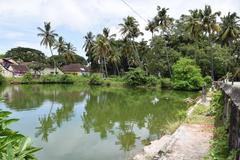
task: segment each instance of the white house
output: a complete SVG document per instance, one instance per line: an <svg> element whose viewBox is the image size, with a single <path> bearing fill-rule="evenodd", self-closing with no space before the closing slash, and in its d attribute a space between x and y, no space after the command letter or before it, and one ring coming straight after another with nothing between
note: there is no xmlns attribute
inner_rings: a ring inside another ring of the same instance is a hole
<svg viewBox="0 0 240 160"><path fill-rule="evenodd" d="M1 74L5 77L20 77L22 76L29 71L26 65L20 65L13 60L11 59L5 58L0 60L0 70Z"/></svg>
<svg viewBox="0 0 240 160"><path fill-rule="evenodd" d="M52 67L45 67L47 68L43 68L45 69L41 71L41 75L47 75L54 74L55 73L55 69ZM56 74L60 74L60 75L64 74L57 66L56 70Z"/></svg>

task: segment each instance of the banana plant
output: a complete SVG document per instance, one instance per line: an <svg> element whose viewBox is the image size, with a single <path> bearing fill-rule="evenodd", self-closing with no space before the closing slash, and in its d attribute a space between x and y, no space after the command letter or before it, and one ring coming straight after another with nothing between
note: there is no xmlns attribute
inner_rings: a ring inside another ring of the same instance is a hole
<svg viewBox="0 0 240 160"><path fill-rule="evenodd" d="M36 160L34 153L42 149L40 148L39 148L31 146L31 139L21 134L16 131L9 129L8 126L13 123L19 120L17 119L10 119L9 117L11 113L12 112L4 111L0 110L0 159L3 160Z"/></svg>

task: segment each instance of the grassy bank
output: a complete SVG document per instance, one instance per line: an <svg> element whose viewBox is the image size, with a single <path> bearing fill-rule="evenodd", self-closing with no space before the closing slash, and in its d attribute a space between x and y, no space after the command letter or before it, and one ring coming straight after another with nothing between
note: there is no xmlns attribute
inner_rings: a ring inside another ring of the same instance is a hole
<svg viewBox="0 0 240 160"><path fill-rule="evenodd" d="M139 85L129 85L125 78L126 77L114 76L106 78L102 78L102 77L96 74L94 74L87 76L66 75L49 75L43 76L36 78L34 78L30 75L27 74L22 77L14 78L7 78L3 81L7 84L65 84L84 85L103 86L122 87L128 87L147 88L161 88L161 80L156 78L156 81L154 78L154 82L149 82L139 83ZM169 86L171 85L165 83L164 82L164 86L166 84L166 88L170 88Z"/></svg>

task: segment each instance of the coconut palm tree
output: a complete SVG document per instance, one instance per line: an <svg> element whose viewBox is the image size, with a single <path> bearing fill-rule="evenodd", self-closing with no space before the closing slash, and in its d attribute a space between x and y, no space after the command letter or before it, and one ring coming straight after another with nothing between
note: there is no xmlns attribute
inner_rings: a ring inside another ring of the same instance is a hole
<svg viewBox="0 0 240 160"><path fill-rule="evenodd" d="M156 16L154 18L154 23L160 28L161 32L162 36L163 35L169 32L169 30L173 23L174 19L172 18L168 15L167 14L167 10L168 12L169 8L162 8L159 6L157 6L157 10L158 12Z"/></svg>
<svg viewBox="0 0 240 160"><path fill-rule="evenodd" d="M84 49L86 53L88 53L92 51L92 48L94 44L94 39L95 37L92 32L88 32L86 35L85 37L84 35L85 42L83 46Z"/></svg>
<svg viewBox="0 0 240 160"><path fill-rule="evenodd" d="M205 33L210 38L208 39L213 40L211 39L213 35L213 34L220 31L220 29L219 25L216 20L217 16L220 16L221 14L221 12L220 11L216 12L213 13L211 7L212 6L206 5L205 6L204 10L200 10L200 12L199 12L202 23L202 28Z"/></svg>
<svg viewBox="0 0 240 160"><path fill-rule="evenodd" d="M104 28L103 31L103 36L110 40L113 40L116 36L116 34L110 34L110 29L108 28Z"/></svg>
<svg viewBox="0 0 240 160"><path fill-rule="evenodd" d="M139 66L142 66L138 52L134 42L135 38L136 38L141 35L142 35L144 34L140 31L138 22L137 21L134 17L128 16L127 18L123 18L124 23L119 24L120 28L121 27L120 31L121 33L127 41L125 42L130 42L133 48L134 53L135 51L135 56L137 59L137 63L141 65Z"/></svg>
<svg viewBox="0 0 240 160"><path fill-rule="evenodd" d="M115 70L113 71L117 72L117 75L119 75L119 70L118 65L119 65L121 61L121 57L119 53L115 47L112 52L111 50L109 57L108 55L108 58L110 63L113 64L114 68L115 66Z"/></svg>
<svg viewBox="0 0 240 160"><path fill-rule="evenodd" d="M55 42L55 37L56 37L59 35L55 33L55 30L52 30L51 27L51 23L49 22L44 22L44 28L37 27L37 29L41 32L37 35L42 38L41 43L40 41L40 45L44 45L47 49L47 46L50 50L52 57L53 55L53 53L52 48ZM53 57L54 65L55 75L56 73L56 63Z"/></svg>
<svg viewBox="0 0 240 160"><path fill-rule="evenodd" d="M94 44L93 49L93 54L94 60L98 61L99 63L100 61L101 68L101 72L103 72L105 77L109 76L108 75L107 68L107 63L108 59L107 58L111 51L112 50L111 45L108 39L104 36L100 34L100 35L97 36L96 41Z"/></svg>
<svg viewBox="0 0 240 160"><path fill-rule="evenodd" d="M89 58L86 60L90 63L92 71L93 70L98 70L98 61L97 63L94 59L93 47L95 42L94 38L95 40L95 37L92 32L88 32L86 35L85 37L84 35L85 42L83 46L84 51L86 52L86 56Z"/></svg>
<svg viewBox="0 0 240 160"><path fill-rule="evenodd" d="M54 48L52 49L56 49L58 53L58 55L59 55L63 54L66 49L66 44L62 36L60 36L56 42L55 41Z"/></svg>
<svg viewBox="0 0 240 160"><path fill-rule="evenodd" d="M76 48L74 47L72 43L69 42L69 43L64 44L66 45L66 49L64 50L63 55L66 60L70 62L73 62L75 59L76 52L75 54L76 50Z"/></svg>
<svg viewBox="0 0 240 160"><path fill-rule="evenodd" d="M152 21L148 20L148 23L146 27L145 26L145 30L150 31L152 36L153 39L154 33L154 32L158 31L157 27L157 23L156 25L155 21Z"/></svg>
<svg viewBox="0 0 240 160"><path fill-rule="evenodd" d="M123 55L124 56L126 57L128 67L127 65L128 69L129 68L131 63L130 64L130 59L133 55L133 48L131 44L132 43L128 41L130 40L124 39L122 42L122 44L120 48L121 52Z"/></svg>
<svg viewBox="0 0 240 160"><path fill-rule="evenodd" d="M170 17L167 13L167 11L170 9L166 8L162 8L159 6L157 6L157 14L154 18L154 21L159 29L160 29L161 33L161 36L163 36L167 38L168 37L169 37L171 30L171 26L172 28L174 19ZM170 77L172 77L171 68L168 52L168 50L166 50L166 59L168 66L169 73ZM164 47L168 47L167 45Z"/></svg>
<svg viewBox="0 0 240 160"><path fill-rule="evenodd" d="M222 29L218 40L219 40L223 43L222 44L230 45L239 37L240 29L240 24L238 22L240 21L240 17L238 17L236 13L230 13L229 11L228 15L221 18L222 21L221 28Z"/></svg>
<svg viewBox="0 0 240 160"><path fill-rule="evenodd" d="M220 27L216 20L217 16L220 16L221 12L220 11L216 12L213 13L211 7L212 6L206 5L204 9L205 10L200 10L199 14L200 14L201 21L202 25L202 28L205 34L208 38L209 44L209 46L212 46L212 42L215 41L214 38L216 33L220 32ZM211 76L214 81L214 59L212 51L209 51L211 55Z"/></svg>
<svg viewBox="0 0 240 160"><path fill-rule="evenodd" d="M199 35L200 34L202 30L202 26L200 16L199 10L197 9L193 10L190 10L190 15L184 15L180 18L182 18L184 23L186 26L186 32L187 30L190 34L192 39L195 41L198 39Z"/></svg>

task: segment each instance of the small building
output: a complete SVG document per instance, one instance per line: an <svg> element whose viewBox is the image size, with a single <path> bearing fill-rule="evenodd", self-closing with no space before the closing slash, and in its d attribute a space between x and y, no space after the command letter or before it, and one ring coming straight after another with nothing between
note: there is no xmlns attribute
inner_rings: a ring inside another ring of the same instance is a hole
<svg viewBox="0 0 240 160"><path fill-rule="evenodd" d="M20 65L16 62L14 60L7 58L5 58L0 60L0 68L1 74L5 77L20 77L22 76L29 71L29 70L26 65Z"/></svg>
<svg viewBox="0 0 240 160"><path fill-rule="evenodd" d="M82 65L77 63L78 64L71 64L65 65L60 69L62 70L64 74L80 75L88 75L89 73L88 67L87 69L86 67Z"/></svg>
<svg viewBox="0 0 240 160"><path fill-rule="evenodd" d="M45 68L41 71L41 75L47 75L54 74L55 73L55 69L52 67L47 67ZM56 74L57 74L61 75L64 74L57 66L56 70Z"/></svg>
<svg viewBox="0 0 240 160"><path fill-rule="evenodd" d="M29 70L26 65L18 65L14 64L10 66L9 69L13 74L13 77L20 77L27 73Z"/></svg>

